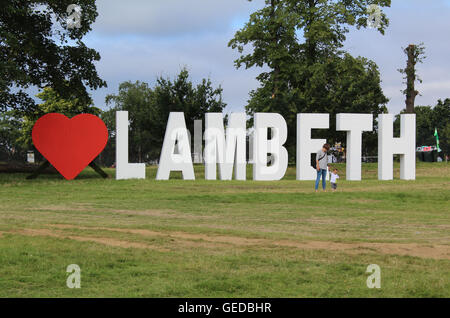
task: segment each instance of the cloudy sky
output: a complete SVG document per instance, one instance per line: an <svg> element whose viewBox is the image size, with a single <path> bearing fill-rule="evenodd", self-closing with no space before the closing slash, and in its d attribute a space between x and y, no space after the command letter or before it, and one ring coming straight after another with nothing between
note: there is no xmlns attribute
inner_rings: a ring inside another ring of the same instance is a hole
<svg viewBox="0 0 450 318"><path fill-rule="evenodd" d="M92 31L85 38L86 44L100 52L102 59L97 65L100 76L107 81L109 87L92 92L95 103L98 107L106 108L104 100L106 95L117 92L119 83L129 80L133 81L138 80L154 84L156 78L161 75L173 78L185 66L189 69L195 82L209 76L215 85L222 85L224 92L224 100L228 105L226 112L243 111L247 101L249 91L259 86L254 77L262 70L254 69L235 69L233 62L239 55L226 45L237 30L241 28L247 20L250 13L264 5L264 0L184 0L97 0L99 14ZM401 49L411 43L425 43L427 59L418 67L423 83L418 85L421 95L416 100L416 105L434 105L438 99L450 97L450 43L448 39L450 28L450 0L392 0L392 7L383 10L390 19L390 25L384 36L372 29L352 30L347 36L346 48L354 56L360 55L371 59L377 63L380 69L384 93L390 100L388 107L391 113L398 113L404 106L404 98L400 91L403 87L402 76L396 69L403 67L406 59Z"/></svg>

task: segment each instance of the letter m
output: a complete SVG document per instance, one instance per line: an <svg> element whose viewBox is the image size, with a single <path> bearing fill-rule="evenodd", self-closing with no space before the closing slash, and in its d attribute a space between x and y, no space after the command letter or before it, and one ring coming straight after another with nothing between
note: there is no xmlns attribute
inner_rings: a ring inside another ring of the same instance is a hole
<svg viewBox="0 0 450 318"><path fill-rule="evenodd" d="M217 163L219 167L220 180L231 180L233 173L233 165L236 180L246 180L246 118L245 113L232 113L229 118L228 125L226 129L226 137L224 131L223 117L221 113L207 113L205 116L205 180L216 180Z"/></svg>

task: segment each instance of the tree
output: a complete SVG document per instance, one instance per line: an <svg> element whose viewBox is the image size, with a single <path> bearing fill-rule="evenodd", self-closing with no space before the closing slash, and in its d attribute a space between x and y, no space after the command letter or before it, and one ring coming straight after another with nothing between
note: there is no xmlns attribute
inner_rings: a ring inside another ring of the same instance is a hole
<svg viewBox="0 0 450 318"><path fill-rule="evenodd" d="M15 111L7 111L9 112L0 113L0 162L2 161L23 160L25 156L25 152L24 149L18 140L20 137L21 132L20 132L22 124Z"/></svg>
<svg viewBox="0 0 450 318"><path fill-rule="evenodd" d="M234 37L229 43L230 47L239 51L241 55L235 62L236 67L267 67L268 71L260 73L257 78L261 84L260 88L251 92L249 102L246 107L247 113L251 116L256 112L273 112L282 113L288 124L288 140L286 145L290 154L295 154L296 114L302 112L326 112L332 114L331 126L334 127L334 115L339 112L370 112L376 115L386 111L387 98L382 94L378 69L375 63L363 58L355 58L344 52L342 48L350 26L366 27L368 14L366 7L370 4L377 4L381 6L390 6L390 0L369 1L365 0L352 1L312 0L299 1L295 0L266 0L265 7L251 15L249 20L242 30L237 31ZM326 137L331 142L343 139L344 134L336 134L331 130L327 132L314 132L319 136ZM382 33L388 24L388 20L383 13L378 31ZM251 44L250 53L244 50Z"/></svg>
<svg viewBox="0 0 450 318"><path fill-rule="evenodd" d="M418 106L414 109L416 116L416 146L431 146L437 144L434 135L435 128L438 130L440 141L440 147L444 154L450 154L450 98L448 98L443 101L438 99L437 105L433 107L429 106ZM394 124L395 133L398 137L400 130L400 115L397 115ZM406 109L402 109L401 114L408 113Z"/></svg>
<svg viewBox="0 0 450 318"><path fill-rule="evenodd" d="M117 95L108 95L106 98L106 105L114 104L115 106L109 111L103 113L102 117L105 121L110 132L110 139L115 142L115 112L119 110L124 110L129 112L129 118L130 126L129 130L130 140L130 158L139 162L144 162L144 153L151 149L152 141L151 130L150 128L152 124L151 119L151 114L154 109L152 101L152 89L146 84L138 81L134 83L130 82L124 82L119 85L119 91Z"/></svg>
<svg viewBox="0 0 450 318"><path fill-rule="evenodd" d="M410 44L406 49L405 47L404 52L407 56L407 66L403 69L399 69L399 72L405 75L406 85L407 85L406 89L402 91L406 97L405 104L406 102L406 113L414 113L415 97L420 94L415 88L415 82L418 81L422 84L422 80L418 77L416 67L417 63L422 63L425 58L424 54L425 50L423 44L416 45Z"/></svg>
<svg viewBox="0 0 450 318"><path fill-rule="evenodd" d="M106 86L105 82L98 77L94 62L100 60L99 53L87 47L82 40L83 36L91 30L91 25L95 20L98 14L94 0L80 0L76 2L82 9L82 19L80 28L68 28L66 21L68 15L66 11L68 6L73 1L67 0L44 1L22 0L2 0L0 11L0 112L9 109L18 109L33 112L36 107L34 100L24 91L31 86L35 86L39 88L52 87L61 98L67 99L73 96L88 103L90 98L86 88L95 89Z"/></svg>
<svg viewBox="0 0 450 318"><path fill-rule="evenodd" d="M187 70L183 69L173 81L167 78L159 77L154 87L150 88L147 83L137 82L125 82L120 85L118 95L108 95L105 103L115 105L108 111L103 113L102 117L105 121L110 131L110 140L114 145L115 139L115 122L114 113L119 110L129 111L129 117L130 125L129 129L130 149L129 154L130 160L142 162L158 159L163 142L167 122L170 112L184 112L187 127L193 137L194 119L203 119L205 112L222 112L226 105L222 99L222 87L213 88L210 79L204 79L196 87L191 81Z"/></svg>
<svg viewBox="0 0 450 318"><path fill-rule="evenodd" d="M433 110L433 117L434 125L438 130L439 135L440 139L440 147L445 154L450 155L450 98L447 98L443 101L439 99L437 104Z"/></svg>
<svg viewBox="0 0 450 318"><path fill-rule="evenodd" d="M435 144L435 138L433 135L435 128L434 109L429 106L418 106L415 108L416 118L416 145L419 146L427 145L431 145ZM405 109L402 113L409 113Z"/></svg>
<svg viewBox="0 0 450 318"><path fill-rule="evenodd" d="M21 116L21 127L19 140L23 146L23 147L28 148L32 146L32 130L35 123L40 117L48 113L58 113L63 114L70 118L76 115L84 113L89 113L98 116L102 111L92 105L92 100L79 99L75 96L69 97L66 99L62 98L53 88L44 88L43 91L35 96L43 101L43 103L37 105L34 111ZM20 112L16 112L18 115L23 114Z"/></svg>
<svg viewBox="0 0 450 318"><path fill-rule="evenodd" d="M433 145L435 142L435 138L433 135L435 129L434 112L433 107L429 106L415 106L416 122L416 146ZM404 108L395 118L394 127L395 135L398 136L400 135L400 114L405 114L408 112Z"/></svg>

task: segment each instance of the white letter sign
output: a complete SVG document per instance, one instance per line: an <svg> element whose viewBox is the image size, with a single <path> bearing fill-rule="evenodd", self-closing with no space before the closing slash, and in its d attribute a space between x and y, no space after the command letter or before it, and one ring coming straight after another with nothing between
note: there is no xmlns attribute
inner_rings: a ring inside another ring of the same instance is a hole
<svg viewBox="0 0 450 318"><path fill-rule="evenodd" d="M128 163L128 111L117 111L116 114L116 180L125 179L145 179L145 163Z"/></svg>
<svg viewBox="0 0 450 318"><path fill-rule="evenodd" d="M195 177L192 160L188 133L185 122L184 113L180 112L171 112L169 116L159 163L156 179L159 180L168 180L171 171L181 171L184 180L195 180ZM177 147L178 153L175 154L175 144Z"/></svg>
<svg viewBox="0 0 450 318"><path fill-rule="evenodd" d="M336 119L336 131L347 131L347 143L346 147L347 151L346 156L346 180L354 180L358 181L361 180L361 160L362 138L362 131L371 131L373 128L373 116L370 114L337 114Z"/></svg>
<svg viewBox="0 0 450 318"><path fill-rule="evenodd" d="M285 147L283 146L287 139L287 123L281 115L274 113L255 113L254 118L255 132L254 130L253 150L254 161L253 170L253 180L264 181L278 180L282 179L286 171L288 164L288 153ZM271 166L267 165L268 154L272 154ZM269 128L271 133L271 138L269 141L268 139Z"/></svg>
<svg viewBox="0 0 450 318"><path fill-rule="evenodd" d="M207 113L205 116L205 180L216 180L216 163L219 163L219 170L220 180L231 180L233 172L233 164L235 168L235 180L246 180L246 118L245 113L231 113L225 135L224 132L223 117L222 113Z"/></svg>
<svg viewBox="0 0 450 318"><path fill-rule="evenodd" d="M416 149L416 119L415 114L404 114L400 115L401 123L401 128L400 138L393 138L393 114L380 114L378 118L378 176L379 180L393 180L393 154L400 154L400 179L407 180L415 180Z"/></svg>
<svg viewBox="0 0 450 318"><path fill-rule="evenodd" d="M317 171L311 166L311 154L319 151L326 142L326 139L311 139L311 129L329 129L329 114L320 114L306 113L304 114L297 114L297 146L296 150L297 154L297 180L316 180Z"/></svg>

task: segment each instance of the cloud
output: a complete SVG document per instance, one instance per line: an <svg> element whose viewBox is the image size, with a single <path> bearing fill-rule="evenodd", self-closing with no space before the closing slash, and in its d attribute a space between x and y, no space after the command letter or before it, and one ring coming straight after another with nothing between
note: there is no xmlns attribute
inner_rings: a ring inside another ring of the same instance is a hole
<svg viewBox="0 0 450 318"><path fill-rule="evenodd" d="M108 88L92 92L96 105L105 109L104 100L106 95L116 93L120 83L129 80L133 81L138 80L153 84L158 76L175 77L184 66L189 69L194 82L198 82L203 78L210 77L215 86L221 85L224 89L223 96L228 106L226 111L244 111L249 91L257 87L258 83L255 79L260 70L236 70L233 63L239 54L226 46L234 33L255 9L256 5L263 3L262 0L251 3L241 0L171 0L161 1L157 0L147 1L108 1L98 1L99 18L93 26L93 30L86 38L86 43L100 52L102 59L97 65L100 76L108 82ZM158 24L147 17L150 9L154 10L153 14ZM184 16L181 21L176 15L184 11ZM117 23L113 22L121 17L126 17ZM134 18L132 12L139 15Z"/></svg>
<svg viewBox="0 0 450 318"><path fill-rule="evenodd" d="M107 34L140 34L148 36L173 36L191 33L215 32L223 30L227 30L230 26L230 22L246 16L249 8L255 8L261 0L252 3L242 0L132 0L128 1L118 0L102 0L97 3L99 15L95 24L96 31Z"/></svg>
<svg viewBox="0 0 450 318"><path fill-rule="evenodd" d="M205 77L210 77L215 85L222 85L224 89L224 99L228 106L227 111L243 111L248 99L248 93L259 86L255 78L261 69L236 70L233 62L239 54L226 46L235 31L243 26L250 14L263 4L264 0L249 2L245 0L153 0L149 1L133 0L128 1L110 0L97 1L99 16L86 40L87 45L96 49L101 53L102 59L98 64L99 73L108 83L109 87L92 93L97 106L104 106L104 97L109 93L116 93L120 82L128 80L141 80L152 84L158 75L173 77L186 65L190 71L194 81L199 81ZM348 34L345 46L354 56L360 55L370 58L379 65L385 95L390 98L388 107L391 112L397 113L404 108L404 97L400 91L404 88L402 75L396 70L405 66L406 58L401 49L411 43L425 43L427 59L418 68L418 72L424 82L416 86L421 93L416 100L416 105L434 105L438 99L450 97L450 63L448 57L450 50L450 42L446 40L450 27L450 10L449 1L439 0L428 1L418 0L394 0L391 7L384 10L392 22L384 37L372 29L353 30Z"/></svg>
<svg viewBox="0 0 450 318"><path fill-rule="evenodd" d="M229 105L229 110L242 111L248 96L250 89L256 88L258 84L255 79L259 70L236 70L233 63L238 55L231 49L226 46L228 39L232 37L232 32L219 38L214 35L204 35L200 37L190 37L177 40L176 47L172 41L156 41L148 38L130 43L126 39L118 40L108 39L98 40L95 46L101 53L102 58L97 67L101 77L106 79L109 87L93 93L97 106L102 106L106 94L117 92L118 83L129 80L133 81L137 80L154 83L157 76L174 77L184 67L188 68L194 81L197 82L204 78L210 77L215 86L221 85L224 89L224 99Z"/></svg>
<svg viewBox="0 0 450 318"><path fill-rule="evenodd" d="M405 87L403 76L397 70L406 66L406 56L401 49L410 44L424 43L427 57L422 64L417 65L419 77L423 80L423 84L417 83L416 87L422 95L416 98L416 105L435 105L438 99L442 99L450 96L450 64L448 56L450 49L450 42L445 40L450 29L450 8L449 1L441 0L426 1L414 0L398 0L392 2L391 8L383 9L391 21L384 36L372 29L352 30L347 38L346 47L354 55L360 55L370 58L378 64L381 74L383 91L390 100L388 107L390 112L397 113L405 107L405 98L401 92Z"/></svg>

